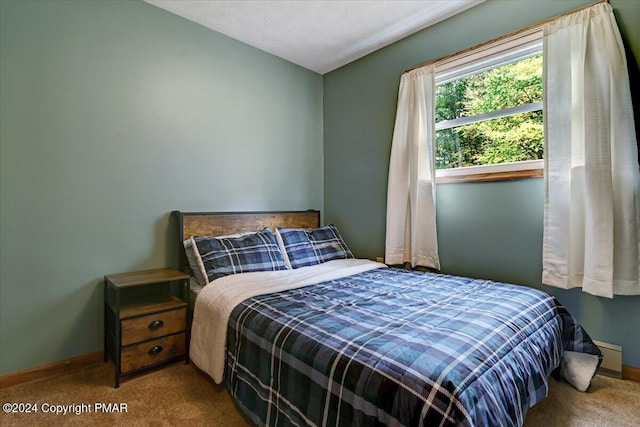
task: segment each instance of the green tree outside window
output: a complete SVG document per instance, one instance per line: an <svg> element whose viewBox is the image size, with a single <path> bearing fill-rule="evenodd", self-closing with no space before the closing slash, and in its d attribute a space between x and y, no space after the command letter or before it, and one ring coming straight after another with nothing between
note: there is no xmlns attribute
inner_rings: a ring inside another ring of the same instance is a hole
<svg viewBox="0 0 640 427"><path fill-rule="evenodd" d="M536 111L523 112L454 127L438 130L436 134L436 168L439 169L543 159L543 115L540 109ZM542 55L537 55L517 62L508 64L450 82L438 85L436 95L436 122L476 116L517 107L522 105L542 102Z"/></svg>

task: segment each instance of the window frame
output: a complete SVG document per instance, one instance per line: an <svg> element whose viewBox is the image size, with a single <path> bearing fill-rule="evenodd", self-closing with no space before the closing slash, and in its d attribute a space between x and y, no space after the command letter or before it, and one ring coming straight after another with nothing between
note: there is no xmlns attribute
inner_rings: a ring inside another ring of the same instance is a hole
<svg viewBox="0 0 640 427"><path fill-rule="evenodd" d="M436 62L435 66L436 86L445 83L453 81L503 65L519 61L539 54L543 54L542 41L543 36L541 27L536 27L523 32L512 35L468 49ZM544 176L544 159L517 162L442 169L435 169L436 183L477 182L540 177ZM473 116L438 122L435 126L435 131L530 111L544 111L544 102L542 101ZM435 148L435 133L434 135L434 150Z"/></svg>

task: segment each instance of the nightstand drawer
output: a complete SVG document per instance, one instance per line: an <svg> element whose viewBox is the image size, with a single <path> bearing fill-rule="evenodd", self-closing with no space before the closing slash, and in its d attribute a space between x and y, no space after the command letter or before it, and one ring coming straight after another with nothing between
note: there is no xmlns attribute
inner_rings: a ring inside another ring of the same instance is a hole
<svg viewBox="0 0 640 427"><path fill-rule="evenodd" d="M182 308L129 319L122 320L122 345L124 346L178 332L186 331L186 308Z"/></svg>
<svg viewBox="0 0 640 427"><path fill-rule="evenodd" d="M130 371L166 361L175 357L180 356L185 354L185 332L164 337L134 345L122 349L121 358L121 372L126 373Z"/></svg>

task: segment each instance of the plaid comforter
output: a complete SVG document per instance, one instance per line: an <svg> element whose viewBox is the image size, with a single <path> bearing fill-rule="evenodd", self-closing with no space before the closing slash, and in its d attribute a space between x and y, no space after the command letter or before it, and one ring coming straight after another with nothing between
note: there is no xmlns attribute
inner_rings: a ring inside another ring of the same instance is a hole
<svg viewBox="0 0 640 427"><path fill-rule="evenodd" d="M404 425L521 426L528 409L546 396L548 375L559 365L564 350L600 354L584 331L551 296L530 288L459 277L394 269L376 269L351 276L296 289L248 298L232 310L227 335L226 382L237 402L251 419L259 425L317 425L340 426L377 425Z"/></svg>

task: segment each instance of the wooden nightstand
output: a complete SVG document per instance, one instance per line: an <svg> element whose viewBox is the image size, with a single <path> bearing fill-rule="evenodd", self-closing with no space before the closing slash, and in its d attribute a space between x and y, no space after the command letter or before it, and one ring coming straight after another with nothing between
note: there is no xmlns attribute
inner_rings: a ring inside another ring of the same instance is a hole
<svg viewBox="0 0 640 427"><path fill-rule="evenodd" d="M184 359L188 364L189 298L189 275L173 269L156 269L109 275L104 276L104 362L110 355L115 364L115 388L119 387L121 377L140 372L164 364Z"/></svg>

